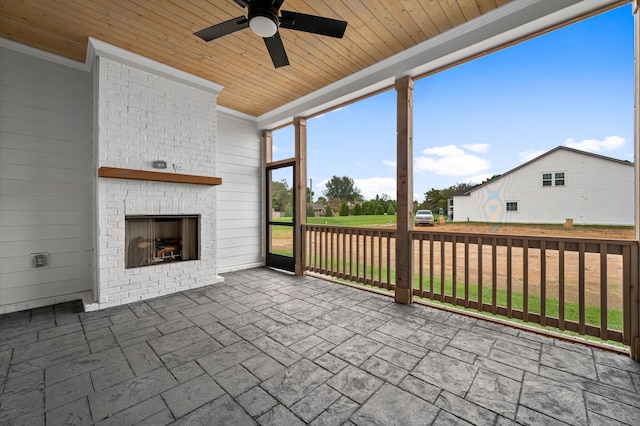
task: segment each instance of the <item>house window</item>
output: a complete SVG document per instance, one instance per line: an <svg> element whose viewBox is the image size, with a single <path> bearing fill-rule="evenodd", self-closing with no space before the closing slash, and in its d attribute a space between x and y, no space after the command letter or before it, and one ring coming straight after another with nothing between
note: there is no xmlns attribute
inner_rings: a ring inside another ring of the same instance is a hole
<svg viewBox="0 0 640 426"><path fill-rule="evenodd" d="M542 183L543 187L548 186L552 186L552 174L550 173L543 173L542 178Z"/></svg>
<svg viewBox="0 0 640 426"><path fill-rule="evenodd" d="M558 172L556 173L555 174L555 186L564 186L565 178L565 173L563 172Z"/></svg>
<svg viewBox="0 0 640 426"><path fill-rule="evenodd" d="M507 202L506 205L506 211L509 212L517 212L518 210L518 203L516 202Z"/></svg>

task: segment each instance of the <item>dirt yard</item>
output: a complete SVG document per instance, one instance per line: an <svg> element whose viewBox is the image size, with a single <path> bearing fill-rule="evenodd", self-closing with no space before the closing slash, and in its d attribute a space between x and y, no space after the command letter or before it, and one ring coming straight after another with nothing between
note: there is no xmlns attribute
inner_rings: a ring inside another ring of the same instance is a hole
<svg viewBox="0 0 640 426"><path fill-rule="evenodd" d="M543 236L557 236L577 238L590 238L621 239L628 240L634 238L635 230L631 227L616 227L598 226L578 225L568 228L561 225L544 225L492 224L485 224L458 222L451 222L444 224L436 224L433 228L427 227L420 227L415 229L424 230L432 229L439 232L484 233L494 233L516 235Z"/></svg>

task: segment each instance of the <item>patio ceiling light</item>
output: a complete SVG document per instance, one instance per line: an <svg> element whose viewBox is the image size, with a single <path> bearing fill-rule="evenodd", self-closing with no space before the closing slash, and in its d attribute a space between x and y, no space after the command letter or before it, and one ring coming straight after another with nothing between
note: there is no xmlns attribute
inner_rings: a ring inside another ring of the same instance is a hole
<svg viewBox="0 0 640 426"><path fill-rule="evenodd" d="M249 28L257 35L264 38L268 38L272 37L276 34L278 26L278 18L274 13L266 9L257 9L251 11L249 18Z"/></svg>

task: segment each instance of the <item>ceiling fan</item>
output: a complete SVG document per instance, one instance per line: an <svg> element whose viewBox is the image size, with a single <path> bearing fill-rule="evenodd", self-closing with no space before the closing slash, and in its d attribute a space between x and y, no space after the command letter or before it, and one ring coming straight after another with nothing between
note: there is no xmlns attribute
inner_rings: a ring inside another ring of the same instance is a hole
<svg viewBox="0 0 640 426"><path fill-rule="evenodd" d="M279 10L285 0L233 0L243 8L248 8L248 16L240 16L193 33L207 42L248 27L257 35L263 38L275 68L289 65L288 58L281 38L278 31L278 27L338 38L342 38L347 26L346 21L295 12Z"/></svg>

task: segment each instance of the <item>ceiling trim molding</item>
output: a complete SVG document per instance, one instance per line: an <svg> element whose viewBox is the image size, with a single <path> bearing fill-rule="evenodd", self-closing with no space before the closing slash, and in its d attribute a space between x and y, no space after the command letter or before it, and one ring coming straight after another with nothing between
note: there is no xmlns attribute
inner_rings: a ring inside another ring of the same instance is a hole
<svg viewBox="0 0 640 426"><path fill-rule="evenodd" d="M222 91L223 86L205 79L174 68L165 64L156 61L96 39L89 37L86 60L86 64L91 67L94 62L95 57L102 57L117 61L151 73L157 75L176 81L195 88L209 92L216 96Z"/></svg>
<svg viewBox="0 0 640 426"><path fill-rule="evenodd" d="M257 123L257 117L248 114L226 107L218 105L217 108L218 113L223 114L230 117L249 122Z"/></svg>
<svg viewBox="0 0 640 426"><path fill-rule="evenodd" d="M479 55L525 37L534 35L548 29L607 6L621 4L620 0L516 0L489 12L473 20L454 28L316 91L258 117L258 128L263 129L277 128L289 123L297 116L311 116L370 94L393 86L396 79L405 76L420 76Z"/></svg>
<svg viewBox="0 0 640 426"><path fill-rule="evenodd" d="M51 53L29 46L10 40L4 38L0 38L0 48L5 48L11 50L51 62L67 67L83 71L89 71L89 67L84 63L76 61Z"/></svg>

